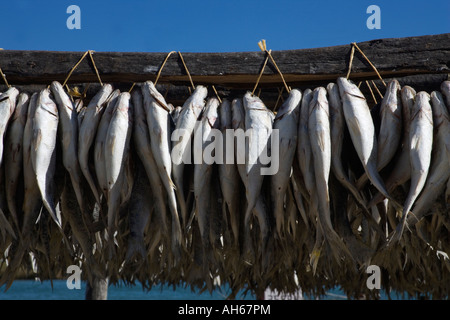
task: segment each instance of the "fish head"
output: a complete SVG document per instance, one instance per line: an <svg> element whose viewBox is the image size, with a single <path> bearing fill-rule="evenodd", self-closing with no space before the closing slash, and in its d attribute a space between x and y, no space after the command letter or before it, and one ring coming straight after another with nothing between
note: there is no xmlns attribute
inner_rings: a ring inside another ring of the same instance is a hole
<svg viewBox="0 0 450 320"><path fill-rule="evenodd" d="M63 86L57 81L53 81L50 86L52 91L54 92L58 92L59 93L64 91Z"/></svg>
<svg viewBox="0 0 450 320"><path fill-rule="evenodd" d="M343 77L339 77L337 80L338 85L341 98L344 99L348 99L349 97L350 96L365 100L364 96L356 85L351 81Z"/></svg>
<svg viewBox="0 0 450 320"><path fill-rule="evenodd" d="M328 84L326 88L328 92L329 91L332 91L336 89L337 87L338 86L334 83L332 82Z"/></svg>
<svg viewBox="0 0 450 320"><path fill-rule="evenodd" d="M55 100L62 110L67 108L71 112L67 111L69 113L76 114L77 112L75 107L74 109L74 105L69 96L64 89L64 87L57 81L53 81L50 86L51 92Z"/></svg>
<svg viewBox="0 0 450 320"><path fill-rule="evenodd" d="M329 110L327 96L327 92L325 88L323 87L316 87L312 93L313 96L309 105L309 113L311 113L312 112L314 108L323 108L327 114L329 114Z"/></svg>
<svg viewBox="0 0 450 320"><path fill-rule="evenodd" d="M445 106L444 98L443 97L441 93L437 91L433 91L430 96L431 100L432 111L433 117L433 121L435 128L438 128L444 120L449 121L449 114Z"/></svg>
<svg viewBox="0 0 450 320"><path fill-rule="evenodd" d="M207 104L205 108L205 112L203 116L203 119L208 121L209 125L213 128L217 128L219 127L219 123L218 118L219 120L218 111L219 101L217 98L213 97L213 98L208 99Z"/></svg>
<svg viewBox="0 0 450 320"><path fill-rule="evenodd" d="M17 111L14 113L18 115L16 116L22 125L23 126L25 126L27 119L27 115L29 102L30 96L26 93L20 93L18 100L18 105L17 103L16 109L19 105L20 109L21 110L15 110Z"/></svg>
<svg viewBox="0 0 450 320"><path fill-rule="evenodd" d="M404 86L401 90L402 111L402 116L407 122L410 117L414 104L415 100L416 92L412 87L408 86Z"/></svg>
<svg viewBox="0 0 450 320"><path fill-rule="evenodd" d="M182 110L187 110L184 112L188 112L187 108L188 109L191 108L196 116L198 117L203 110L205 106L205 100L207 96L208 93L207 88L201 85L197 85L197 86L194 91L191 95L185 102L183 105Z"/></svg>
<svg viewBox="0 0 450 320"><path fill-rule="evenodd" d="M121 92L118 98L117 107L116 107L118 111L124 112L128 112L129 107L130 109L130 103L129 105L130 99L130 93L126 92Z"/></svg>
<svg viewBox="0 0 450 320"><path fill-rule="evenodd" d="M420 113L427 118L428 118L431 123L432 123L432 114L430 100L430 94L424 91L423 91L416 93L415 101L411 114L411 121Z"/></svg>
<svg viewBox="0 0 450 320"><path fill-rule="evenodd" d="M249 108L254 109L263 110L267 110L266 106L264 104L260 98L256 96L252 95L252 93L248 92L244 95L243 102L243 104L245 109Z"/></svg>
<svg viewBox="0 0 450 320"><path fill-rule="evenodd" d="M208 92L207 88L206 87L201 85L197 85L194 91L193 95L197 98L202 100L206 99Z"/></svg>
<svg viewBox="0 0 450 320"><path fill-rule="evenodd" d="M416 95L416 91L411 87L406 85L401 90L401 94L406 97L410 99L414 99Z"/></svg>
<svg viewBox="0 0 450 320"><path fill-rule="evenodd" d="M17 98L19 94L19 90L14 87L10 87L9 89L0 96L0 101L6 100L8 99L10 103L9 104L9 110L11 116L14 112Z"/></svg>
<svg viewBox="0 0 450 320"><path fill-rule="evenodd" d="M327 92L325 88L323 87L319 87L318 94L318 102L322 108L324 108L327 113L328 113L328 105Z"/></svg>
<svg viewBox="0 0 450 320"><path fill-rule="evenodd" d="M58 119L58 110L56 104L53 100L51 96L50 88L44 88L39 94L39 95L37 103L38 104L37 108L41 108L49 114Z"/></svg>
<svg viewBox="0 0 450 320"><path fill-rule="evenodd" d="M131 94L131 98L135 106L137 105L141 107L137 107L137 109L141 109L142 107L143 99L141 90L133 90Z"/></svg>
<svg viewBox="0 0 450 320"><path fill-rule="evenodd" d="M440 88L442 92L450 92L450 80L447 80L442 82Z"/></svg>
<svg viewBox="0 0 450 320"><path fill-rule="evenodd" d="M430 101L430 94L424 91L421 91L417 93L415 97L415 100L417 107L420 107L420 105L427 102L429 103Z"/></svg>
<svg viewBox="0 0 450 320"><path fill-rule="evenodd" d="M292 89L289 93L289 95L278 111L276 115L275 120L281 119L284 115L293 112L295 117L298 117L299 112L299 108L298 107L300 103L302 95L299 89Z"/></svg>
<svg viewBox="0 0 450 320"><path fill-rule="evenodd" d="M393 79L392 80L388 82L387 86L387 90L390 90L395 91L400 90L401 87L399 82L397 81L399 80Z"/></svg>
<svg viewBox="0 0 450 320"><path fill-rule="evenodd" d="M157 104L168 112L172 111L171 110L168 105L165 99L156 88L153 82L151 81L146 81L144 85L149 92L152 97L157 103Z"/></svg>

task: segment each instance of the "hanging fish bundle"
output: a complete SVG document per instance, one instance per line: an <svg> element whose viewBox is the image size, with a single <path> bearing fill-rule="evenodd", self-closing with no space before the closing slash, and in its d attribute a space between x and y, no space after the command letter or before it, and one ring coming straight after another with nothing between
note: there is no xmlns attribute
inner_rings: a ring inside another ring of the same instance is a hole
<svg viewBox="0 0 450 320"><path fill-rule="evenodd" d="M135 87L131 93L115 90L106 83L84 108L81 100L74 102L57 81L42 91L30 95L11 88L0 96L0 245L3 267L0 283L10 286L21 268L44 279L64 276L67 265L80 264L88 281L106 276L113 283L121 279L129 283L139 282L148 289L156 284L180 284L211 290L223 283L229 284L233 297L241 289L257 291L268 287L289 293L301 288L304 294L319 295L338 285L351 297L378 295L366 287L366 267L374 263L383 270L382 287L414 295L427 294L435 298L448 297L450 286L450 222L448 213L450 204L450 81L445 81L438 92L419 92L394 80L388 83L382 103L371 108L357 86L345 78L338 78L336 83L302 91L293 88L276 114L250 92L241 97L209 98L207 87L198 85L182 107L172 107L149 80Z"/></svg>

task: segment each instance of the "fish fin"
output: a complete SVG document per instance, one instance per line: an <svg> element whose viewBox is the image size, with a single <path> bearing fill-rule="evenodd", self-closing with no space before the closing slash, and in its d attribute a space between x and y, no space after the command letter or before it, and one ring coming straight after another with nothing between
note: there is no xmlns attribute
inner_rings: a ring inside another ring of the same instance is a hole
<svg viewBox="0 0 450 320"><path fill-rule="evenodd" d="M42 134L41 129L39 129L35 131L34 140L34 150L37 151L40 144L42 140Z"/></svg>
<svg viewBox="0 0 450 320"><path fill-rule="evenodd" d="M192 225L192 223L196 214L196 208L195 204L192 208L191 213L186 225L186 229L190 229Z"/></svg>
<svg viewBox="0 0 450 320"><path fill-rule="evenodd" d="M313 275L315 275L317 268L318 263L321 253L321 247L319 248L314 248L310 255L310 264L312 268L313 272Z"/></svg>
<svg viewBox="0 0 450 320"><path fill-rule="evenodd" d="M111 149L111 153L114 154L114 149L116 140L116 136L114 135L113 135L110 141L109 146Z"/></svg>
<svg viewBox="0 0 450 320"><path fill-rule="evenodd" d="M397 226L395 231L393 233L388 241L387 245L392 245L398 243L401 239L402 236L405 229L405 227L409 229L407 220L408 214L413 214L411 215L415 216L413 212L411 211L408 212L403 214L402 218L400 222Z"/></svg>
<svg viewBox="0 0 450 320"><path fill-rule="evenodd" d="M170 186L173 190L177 191L177 188L175 184L172 180L168 173L166 171L166 173Z"/></svg>
<svg viewBox="0 0 450 320"><path fill-rule="evenodd" d="M44 205L52 218L58 226L61 230L62 228L62 227L60 219L58 217L56 210L46 197L44 197L42 198Z"/></svg>
<svg viewBox="0 0 450 320"><path fill-rule="evenodd" d="M323 133L321 133L317 135L318 139L318 141L317 142L322 152L323 153L325 149L325 138Z"/></svg>

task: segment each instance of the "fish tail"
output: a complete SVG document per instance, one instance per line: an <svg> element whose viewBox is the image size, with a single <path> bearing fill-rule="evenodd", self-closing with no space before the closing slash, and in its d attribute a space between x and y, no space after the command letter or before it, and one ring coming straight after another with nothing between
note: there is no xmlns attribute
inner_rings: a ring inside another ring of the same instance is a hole
<svg viewBox="0 0 450 320"><path fill-rule="evenodd" d="M250 217L251 219L253 209L249 206L248 206L246 211L245 214L244 220L244 224L246 228L249 228L250 221Z"/></svg>
<svg viewBox="0 0 450 320"><path fill-rule="evenodd" d="M13 258L9 264L8 269L10 270L5 270L5 271L0 279L0 287L4 285L6 285L5 290L5 292L9 289L13 282L15 277L15 273L19 268L22 263L22 261L28 247L24 245L19 243L17 250L14 255Z"/></svg>
<svg viewBox="0 0 450 320"><path fill-rule="evenodd" d="M328 226L325 222L324 224L320 223L323 229L323 236L330 246L332 252L339 266L343 256L347 258L351 261L355 261L354 260L352 255L343 241L335 231L332 227Z"/></svg>
<svg viewBox="0 0 450 320"><path fill-rule="evenodd" d="M388 242L389 245L395 244L399 242L401 238L405 228L407 225L407 221L408 213L414 214L410 211L411 206L412 208L412 203L409 204L409 205L405 207L402 213L402 217L400 222L397 226L395 231L391 238Z"/></svg>
<svg viewBox="0 0 450 320"><path fill-rule="evenodd" d="M70 172L70 176L73 187L79 206L82 211L84 211L84 206L83 195L81 187L80 179L78 174L72 172L71 174Z"/></svg>
<svg viewBox="0 0 450 320"><path fill-rule="evenodd" d="M6 233L9 233L15 240L16 238L16 236L14 231L12 227L5 216L1 208L0 211L0 230L5 241Z"/></svg>
<svg viewBox="0 0 450 320"><path fill-rule="evenodd" d="M318 262L320 258L322 250L323 243L325 239L324 239L321 227L317 225L315 243L312 251L310 255L310 264L312 268L313 272L313 275L315 275L317 270Z"/></svg>
<svg viewBox="0 0 450 320"><path fill-rule="evenodd" d="M180 209L181 216L184 229L185 228L186 228L188 216L187 218L187 207L185 198L181 188L177 188L175 189L178 202Z"/></svg>
<svg viewBox="0 0 450 320"><path fill-rule="evenodd" d="M369 180L367 174L364 172L356 182L356 188L359 190L363 189L366 184L368 181Z"/></svg>
<svg viewBox="0 0 450 320"><path fill-rule="evenodd" d="M180 260L181 254L181 248L183 244L182 241L182 232L176 204L175 193L173 191L168 194L169 200L169 208L171 212L172 220L172 238L171 236L172 244L172 252L174 256L176 262Z"/></svg>
<svg viewBox="0 0 450 320"><path fill-rule="evenodd" d="M283 202L278 199L276 201L274 214L276 222L276 229L277 233L281 240L283 238L284 228L284 217Z"/></svg>
<svg viewBox="0 0 450 320"><path fill-rule="evenodd" d="M12 189L10 188L6 188L5 192L6 190L7 205L9 209L10 214L13 220L13 222L16 228L19 230L19 225L17 212L16 207L16 200L14 196L12 194L11 196Z"/></svg>
<svg viewBox="0 0 450 320"><path fill-rule="evenodd" d="M146 253L144 241L143 239L139 239L133 238L129 240L128 245L126 256L126 260L129 261L134 257L139 255L143 258L145 259L146 257Z"/></svg>
<svg viewBox="0 0 450 320"><path fill-rule="evenodd" d="M166 172L167 177L169 184L172 189L176 191L177 189L176 185L175 184L172 180L169 174Z"/></svg>
<svg viewBox="0 0 450 320"><path fill-rule="evenodd" d="M370 208L376 205L382 201L383 201L384 197L382 193L378 192L372 198L367 204L367 208Z"/></svg>
<svg viewBox="0 0 450 320"><path fill-rule="evenodd" d="M230 218L230 222L232 231L233 232L234 240L235 245L237 246L239 241L239 223L237 207L236 205L231 204L227 206Z"/></svg>
<svg viewBox="0 0 450 320"><path fill-rule="evenodd" d="M179 230L175 227L177 226L172 225L172 239L171 247L173 256L175 260L174 262L176 263L180 260L181 256L181 245L182 247L181 238L181 230Z"/></svg>
<svg viewBox="0 0 450 320"><path fill-rule="evenodd" d="M47 197L43 197L42 199L44 205L51 217L60 229L62 230L62 225L60 219L61 218L59 218L52 200L48 199Z"/></svg>
<svg viewBox="0 0 450 320"><path fill-rule="evenodd" d="M100 204L100 199L97 186L96 186L92 176L87 165L88 164L82 165L80 162L81 167L81 171L89 185L92 192L94 196L96 201Z"/></svg>

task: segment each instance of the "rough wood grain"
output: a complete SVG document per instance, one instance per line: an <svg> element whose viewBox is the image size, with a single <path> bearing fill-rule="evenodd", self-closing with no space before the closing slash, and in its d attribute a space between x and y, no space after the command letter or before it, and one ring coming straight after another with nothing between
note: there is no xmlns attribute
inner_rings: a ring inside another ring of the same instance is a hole
<svg viewBox="0 0 450 320"><path fill-rule="evenodd" d="M383 77L400 77L417 74L444 73L450 72L450 33L444 34L415 37L383 39L357 43L378 69ZM232 89L234 88L247 89L252 87L265 59L265 53L260 52L209 53L183 53L183 57L195 84L212 84ZM351 46L349 45L297 50L273 51L272 54L289 85L300 86L309 83L322 83L334 80L347 72ZM10 84L48 84L54 80L63 81L72 67L82 56L82 52L25 51L4 50L0 52L0 64ZM167 53L94 52L93 56L103 82L129 83L155 79L157 73ZM168 60L161 74L160 82L178 85L189 85L188 78L178 55L173 54ZM356 81L363 79L376 79L376 74L356 50L350 77ZM69 83L85 83L98 81L90 61L87 57L73 73ZM272 87L279 86L281 82L280 78L270 60L261 79L261 87Z"/></svg>

